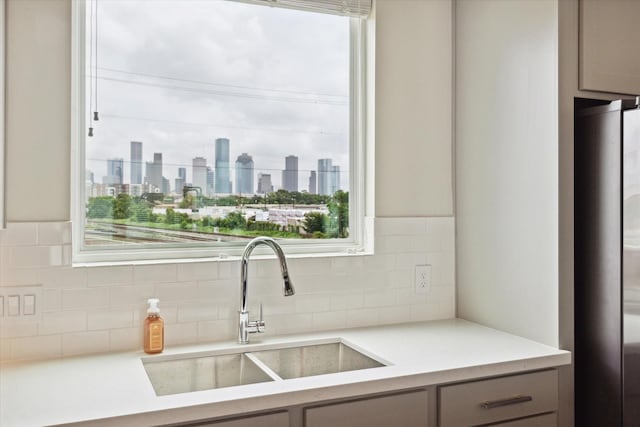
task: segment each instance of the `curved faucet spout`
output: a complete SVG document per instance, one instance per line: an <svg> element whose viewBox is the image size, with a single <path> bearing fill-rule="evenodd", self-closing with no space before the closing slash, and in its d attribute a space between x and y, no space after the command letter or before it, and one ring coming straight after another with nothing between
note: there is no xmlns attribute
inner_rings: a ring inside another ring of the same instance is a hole
<svg viewBox="0 0 640 427"><path fill-rule="evenodd" d="M249 242L246 246L241 259L241 296L239 316L240 316L239 327L239 343L248 343L248 334L251 332L262 332L264 325L262 318L256 322L249 321L247 308L248 292L248 266L249 258L253 250L259 245L265 245L271 248L275 253L279 262L283 279L283 290L284 296L290 296L295 293L288 271L285 255L280 246L274 239L267 237L257 237Z"/></svg>

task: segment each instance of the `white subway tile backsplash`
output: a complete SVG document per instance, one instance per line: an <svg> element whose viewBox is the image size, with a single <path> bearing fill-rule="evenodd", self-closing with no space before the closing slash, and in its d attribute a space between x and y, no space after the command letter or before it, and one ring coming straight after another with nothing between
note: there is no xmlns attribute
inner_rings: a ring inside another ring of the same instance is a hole
<svg viewBox="0 0 640 427"><path fill-rule="evenodd" d="M177 282L177 264L152 264L150 265L137 265L133 267L134 277L134 283L152 283Z"/></svg>
<svg viewBox="0 0 640 427"><path fill-rule="evenodd" d="M110 349L110 338L109 331L105 330L106 331L98 331L77 333L65 334L62 337L62 352L63 356L70 356L82 354L108 352Z"/></svg>
<svg viewBox="0 0 640 427"><path fill-rule="evenodd" d="M87 329L91 331L96 330L106 330L133 327L134 323L134 310L108 310L100 309L98 310L92 310L87 313Z"/></svg>
<svg viewBox="0 0 640 427"><path fill-rule="evenodd" d="M110 351L118 351L138 349L143 348L143 327L134 327L132 328L113 329L109 330L110 347Z"/></svg>
<svg viewBox="0 0 640 427"><path fill-rule="evenodd" d="M60 267L58 268L48 268L40 270L40 281L42 285L48 288L57 288L61 289L78 288L87 288L87 274L89 269L82 267Z"/></svg>
<svg viewBox="0 0 640 427"><path fill-rule="evenodd" d="M39 327L39 334L44 335L83 331L87 331L87 315L86 311L74 310L76 311L66 311L43 313L41 317L41 321Z"/></svg>
<svg viewBox="0 0 640 427"><path fill-rule="evenodd" d="M181 301L197 301L199 293L197 284L194 282L185 282L181 283L164 283L155 285L155 293L153 297L160 299L161 302L166 301L174 302Z"/></svg>
<svg viewBox="0 0 640 427"><path fill-rule="evenodd" d="M361 327L379 324L379 319L380 311L376 308L364 308L360 309L349 310L347 313L347 327Z"/></svg>
<svg viewBox="0 0 640 427"><path fill-rule="evenodd" d="M114 308L121 307L142 307L146 306L148 298L155 298L155 288L153 284L144 284L146 285L112 286L108 287L109 293L109 305Z"/></svg>
<svg viewBox="0 0 640 427"><path fill-rule="evenodd" d="M235 336L237 325L235 319L221 319L210 321L198 322L197 327L198 341L215 341L220 340L220 337L226 337L230 339Z"/></svg>
<svg viewBox="0 0 640 427"><path fill-rule="evenodd" d="M109 289L105 288L87 288L83 289L64 289L62 292L62 306L63 310L78 309L91 309L109 306Z"/></svg>
<svg viewBox="0 0 640 427"><path fill-rule="evenodd" d="M188 263L177 264L177 280L181 282L186 281L208 280L217 279L218 277L218 263L214 262L192 262Z"/></svg>
<svg viewBox="0 0 640 427"><path fill-rule="evenodd" d="M393 290L382 290L382 289L375 292L369 292L365 293L364 298L364 307L383 307L392 306L396 305L396 301L397 293Z"/></svg>
<svg viewBox="0 0 640 427"><path fill-rule="evenodd" d="M2 238L1 242L3 246L35 246L38 242L37 238L38 232L38 223L26 222L22 223L8 223L5 230L0 231Z"/></svg>
<svg viewBox="0 0 640 427"><path fill-rule="evenodd" d="M198 322L192 322L190 323L181 323L173 324L169 327L165 324L165 346L177 345L197 342L198 334Z"/></svg>
<svg viewBox="0 0 640 427"><path fill-rule="evenodd" d="M296 312L301 313L311 313L331 310L331 296L324 294L304 294L302 295L297 295L290 298L295 305Z"/></svg>
<svg viewBox="0 0 640 427"><path fill-rule="evenodd" d="M331 301L330 306L331 310L347 310L361 308L364 304L364 291L349 291L333 294L331 296Z"/></svg>
<svg viewBox="0 0 640 427"><path fill-rule="evenodd" d="M37 243L41 245L58 245L71 244L71 222L46 222L37 224Z"/></svg>
<svg viewBox="0 0 640 427"><path fill-rule="evenodd" d="M87 274L88 286L119 285L124 285L133 284L133 266L106 266L104 267L95 267L87 268Z"/></svg>
<svg viewBox="0 0 640 427"><path fill-rule="evenodd" d="M181 323L188 322L214 320L218 319L218 308L211 302L188 302L184 303L179 303L177 314L177 321Z"/></svg>
<svg viewBox="0 0 640 427"><path fill-rule="evenodd" d="M88 267L70 267L71 229L69 222L9 224L9 228L0 232L0 286L42 284L41 321L22 326L0 324L0 356L2 360L56 357L97 352L141 349L147 298L160 297L161 316L165 319L165 342L167 346L198 342L235 340L239 304L240 268L238 260ZM258 317L258 303L263 302L268 334L282 334L445 318L455 316L455 227L453 218L382 218L375 221L375 254L304 258L291 258L288 263L297 295L284 299L279 268L273 257L264 260L257 251L250 267L249 307L253 319ZM423 264L432 264L432 286L427 294L416 294L414 287L414 267Z"/></svg>
<svg viewBox="0 0 640 427"><path fill-rule="evenodd" d="M9 344L10 346L10 358L13 360L28 360L48 358L53 358L62 356L62 335L45 335L43 336L36 336L11 339Z"/></svg>
<svg viewBox="0 0 640 427"><path fill-rule="evenodd" d="M324 330L341 329L347 327L347 311L332 311L328 312L323 312L313 313L312 320L312 326L314 330Z"/></svg>

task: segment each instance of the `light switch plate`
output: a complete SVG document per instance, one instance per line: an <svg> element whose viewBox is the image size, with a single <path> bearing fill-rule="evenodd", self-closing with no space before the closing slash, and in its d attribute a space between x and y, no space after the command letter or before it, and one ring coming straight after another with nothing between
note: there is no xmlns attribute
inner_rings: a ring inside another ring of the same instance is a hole
<svg viewBox="0 0 640 427"><path fill-rule="evenodd" d="M7 306L8 316L12 317L16 317L20 315L20 295L9 295L8 297Z"/></svg>
<svg viewBox="0 0 640 427"><path fill-rule="evenodd" d="M36 299L35 295L31 294L25 294L23 297L23 309L22 311L25 316L31 316L35 315Z"/></svg>
<svg viewBox="0 0 640 427"><path fill-rule="evenodd" d="M25 323L38 322L40 318L40 304L42 300L42 285L28 285L24 286L4 286L0 287L0 316L4 322L19 324Z"/></svg>

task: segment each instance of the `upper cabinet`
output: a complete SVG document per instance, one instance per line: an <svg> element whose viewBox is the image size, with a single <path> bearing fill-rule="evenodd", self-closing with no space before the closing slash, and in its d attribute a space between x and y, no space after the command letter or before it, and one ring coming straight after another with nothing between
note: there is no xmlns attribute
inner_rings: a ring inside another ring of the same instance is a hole
<svg viewBox="0 0 640 427"><path fill-rule="evenodd" d="M640 1L628 0L580 0L580 83L580 89L634 95L640 95L640 55L636 54L640 44L640 26L638 22L640 15Z"/></svg>

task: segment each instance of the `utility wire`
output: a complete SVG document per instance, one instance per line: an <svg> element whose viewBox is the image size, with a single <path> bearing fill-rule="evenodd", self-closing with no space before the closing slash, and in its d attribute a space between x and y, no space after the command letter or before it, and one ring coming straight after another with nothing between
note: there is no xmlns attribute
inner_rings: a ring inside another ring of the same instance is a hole
<svg viewBox="0 0 640 427"><path fill-rule="evenodd" d="M228 87L241 89L265 91L295 94L318 96L349 98L348 95L323 93L301 91L255 87L212 82L188 79L152 74L115 69L111 68L101 67L100 70L125 74L148 77L175 81L207 85Z"/></svg>
<svg viewBox="0 0 640 427"><path fill-rule="evenodd" d="M124 115L103 113L102 116L116 119L138 121L146 121L160 123L164 123L176 125L191 126L198 126L216 128L224 128L257 131L279 132L311 134L317 134L331 136L342 136L345 134L338 132L332 132L296 129L274 128L266 128L243 126L214 124L191 122L187 122L175 120L158 119L138 117Z"/></svg>
<svg viewBox="0 0 640 427"><path fill-rule="evenodd" d="M224 96L231 96L254 99L269 101L288 102L311 104L319 104L339 106L349 106L348 102L325 100L284 97L279 97L273 96L224 91L182 87L178 86L168 85L113 78L101 76L103 77L97 77L101 80L111 81L121 83L128 84L151 87L155 87L174 90L199 93Z"/></svg>

